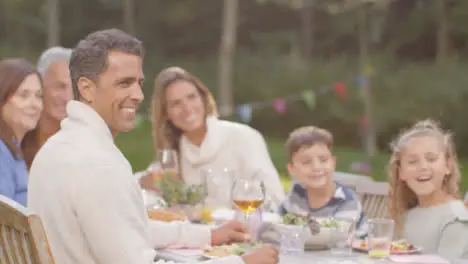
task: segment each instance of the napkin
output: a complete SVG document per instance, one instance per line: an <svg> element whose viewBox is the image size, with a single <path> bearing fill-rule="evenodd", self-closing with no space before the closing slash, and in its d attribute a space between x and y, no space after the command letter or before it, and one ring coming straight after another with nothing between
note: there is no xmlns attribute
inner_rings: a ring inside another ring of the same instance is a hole
<svg viewBox="0 0 468 264"><path fill-rule="evenodd" d="M391 261L395 262L396 263L401 263L420 264L450 264L450 262L443 258L436 255L393 255L389 257Z"/></svg>

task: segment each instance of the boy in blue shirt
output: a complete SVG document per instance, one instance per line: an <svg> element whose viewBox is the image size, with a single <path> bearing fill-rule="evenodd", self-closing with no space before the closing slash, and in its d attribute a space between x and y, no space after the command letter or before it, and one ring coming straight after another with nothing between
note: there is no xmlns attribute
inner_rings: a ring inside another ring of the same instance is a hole
<svg viewBox="0 0 468 264"><path fill-rule="evenodd" d="M312 126L297 128L290 135L286 143L286 150L288 158L288 171L295 181L285 201L281 203L279 211L281 215L288 213L292 213L298 215L309 215L312 217L343 217L355 219L358 230L363 225L365 218L358 195L352 190L334 181L333 176L336 164L336 159L332 152L333 148L333 137L331 133L326 130Z"/></svg>

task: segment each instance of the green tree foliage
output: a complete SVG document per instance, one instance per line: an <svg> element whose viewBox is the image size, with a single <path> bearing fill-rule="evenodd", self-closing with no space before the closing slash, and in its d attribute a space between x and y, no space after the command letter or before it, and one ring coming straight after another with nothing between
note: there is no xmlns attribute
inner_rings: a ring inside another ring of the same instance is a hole
<svg viewBox="0 0 468 264"><path fill-rule="evenodd" d="M360 71L358 55L357 15L360 5L342 9L336 12L329 8L332 3L342 7L343 0L326 1L318 0L313 1L313 47L311 56L305 67L295 67L294 55L301 42L301 20L298 8L312 1L266 0L262 1L240 0L237 39L237 51L234 74L234 100L236 104L272 99L308 89L317 90L317 105L314 111L309 111L301 101L289 105L285 115L279 115L268 107L254 110L252 125L268 135L285 137L290 130L301 125L316 124L332 129L339 143L357 146L361 145L359 119L363 112L360 92L354 81ZM371 52L375 74L372 78L372 92L375 102L375 119L379 145L384 148L398 130L420 118L431 117L441 120L444 126L454 131L461 152L468 154L468 124L463 116L468 109L466 102L468 98L468 63L468 28L468 0L446 0L446 13L451 56L443 67L435 64L437 49L437 21L434 11L435 0L393 0L384 8L375 6L370 9L369 25L372 43ZM146 105L150 97L153 77L164 66L179 65L195 73L215 92L217 84L217 60L222 22L222 0L134 0L136 35L143 40L147 49L145 68L147 83L145 87ZM22 56L35 61L39 53L47 46L46 0L0 0L0 57ZM113 27L123 28L122 2L115 0L60 0L61 28L61 45L73 47L80 38L97 29ZM341 101L330 89L323 93L318 92L323 85L332 86L335 82L349 78L351 82L347 84L348 96Z"/></svg>

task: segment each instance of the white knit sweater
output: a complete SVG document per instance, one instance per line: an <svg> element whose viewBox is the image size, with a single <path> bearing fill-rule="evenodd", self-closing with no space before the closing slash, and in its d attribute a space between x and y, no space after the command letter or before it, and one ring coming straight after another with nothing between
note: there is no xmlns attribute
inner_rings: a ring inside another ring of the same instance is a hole
<svg viewBox="0 0 468 264"><path fill-rule="evenodd" d="M183 135L180 141L181 164L183 180L188 184L194 184L202 182L202 169L212 169L215 173L221 171L225 168L235 171L234 177L252 177L256 175L261 177L265 184L267 196L271 198L271 202L278 204L285 198L284 190L281 184L278 173L272 162L263 136L256 130L246 125L217 119L216 117L211 116L207 118L207 133L200 147L193 144ZM222 197L210 197L215 199L224 200Z"/></svg>
<svg viewBox="0 0 468 264"><path fill-rule="evenodd" d="M152 264L156 256L156 249L175 244L201 246L211 243L210 227L200 227L185 223L164 223L149 220L143 203L140 186L132 175L132 168L123 155L115 145L110 130L102 118L91 107L76 101L70 101L67 106L68 118L62 122L60 131L49 139L37 154L31 168L28 198L30 209L39 215L43 222L56 263L77 264ZM243 264L242 259L238 255L207 262L213 264Z"/></svg>

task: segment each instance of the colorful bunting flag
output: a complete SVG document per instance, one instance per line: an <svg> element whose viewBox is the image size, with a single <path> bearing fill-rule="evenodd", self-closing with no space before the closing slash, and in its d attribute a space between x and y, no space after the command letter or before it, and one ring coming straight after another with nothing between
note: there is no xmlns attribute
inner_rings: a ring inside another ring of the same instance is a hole
<svg viewBox="0 0 468 264"><path fill-rule="evenodd" d="M237 106L237 114L242 122L249 123L252 119L253 108L261 108L272 105L275 110L280 114L286 114L287 102L300 100L302 99L308 108L312 110L315 108L317 101L315 90L320 94L332 90L335 92L340 99L344 99L347 94L347 89L346 82L338 81L332 87L328 86L322 86L314 90L306 90L298 94L291 95L284 98L276 98L273 102L269 101L254 102ZM361 75L356 77L352 80L359 88L360 97L364 96L364 90L363 88L369 80L369 76L373 73L373 68L368 64L366 64L362 71ZM359 121L361 127L363 128L367 127L367 120L365 116L362 116Z"/></svg>
<svg viewBox="0 0 468 264"><path fill-rule="evenodd" d="M304 91L301 95L302 95L302 98L309 109L312 110L315 108L316 102L316 96L314 91L312 90L306 90L308 91Z"/></svg>
<svg viewBox="0 0 468 264"><path fill-rule="evenodd" d="M239 105L237 108L238 115L242 122L246 123L250 123L250 122L252 119L252 105L248 104L241 104L243 105Z"/></svg>
<svg viewBox="0 0 468 264"><path fill-rule="evenodd" d="M273 105L276 110L278 113L283 114L286 112L286 104L285 100L281 98L278 98L274 100Z"/></svg>
<svg viewBox="0 0 468 264"><path fill-rule="evenodd" d="M335 84L333 90L334 88L334 90L342 100L346 95L346 87L344 83L340 81L336 83Z"/></svg>
<svg viewBox="0 0 468 264"><path fill-rule="evenodd" d="M359 76L357 79L357 85L361 88L367 83L368 79L366 76L362 75L363 76Z"/></svg>
<svg viewBox="0 0 468 264"><path fill-rule="evenodd" d="M367 162L353 162L350 166L350 170L358 172L362 174L367 174L372 172L372 166Z"/></svg>

